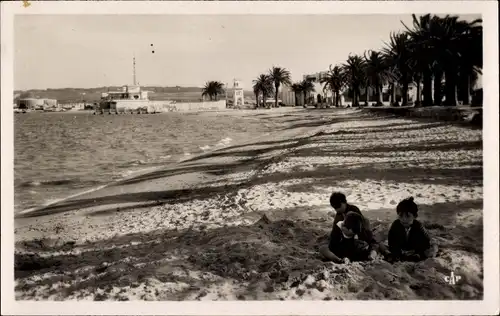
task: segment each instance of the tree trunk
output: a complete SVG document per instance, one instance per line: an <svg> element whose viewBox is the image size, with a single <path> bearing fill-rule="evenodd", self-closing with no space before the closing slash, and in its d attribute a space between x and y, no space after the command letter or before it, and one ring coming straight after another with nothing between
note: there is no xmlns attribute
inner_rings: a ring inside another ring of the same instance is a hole
<svg viewBox="0 0 500 316"><path fill-rule="evenodd" d="M471 91L472 89L471 84L471 76L469 75L467 75L465 81L466 79L465 88L463 102L464 105L470 105L471 103Z"/></svg>
<svg viewBox="0 0 500 316"><path fill-rule="evenodd" d="M391 106L397 106L397 96L396 92L397 86L395 82L393 84L392 82L391 95Z"/></svg>
<svg viewBox="0 0 500 316"><path fill-rule="evenodd" d="M456 106L457 104L457 99L456 94L457 92L456 75L454 71L448 68L445 72L445 100L444 105L447 106Z"/></svg>
<svg viewBox="0 0 500 316"><path fill-rule="evenodd" d="M378 90L376 91L377 97L377 105L379 106L383 105L383 101L382 86L380 85L378 85L376 89Z"/></svg>
<svg viewBox="0 0 500 316"><path fill-rule="evenodd" d="M420 78L417 78L416 81L416 85L417 85L416 89L417 93L415 106L420 106L422 102L421 97L421 82Z"/></svg>
<svg viewBox="0 0 500 316"><path fill-rule="evenodd" d="M405 77L405 80L403 81L402 92L402 102L401 106L407 106L408 104L408 96L409 84L408 79L407 81Z"/></svg>
<svg viewBox="0 0 500 316"><path fill-rule="evenodd" d="M294 92L295 104L294 106L297 106L298 104L298 99L297 92Z"/></svg>
<svg viewBox="0 0 500 316"><path fill-rule="evenodd" d="M256 99L256 107L259 108L259 93L255 93Z"/></svg>
<svg viewBox="0 0 500 316"><path fill-rule="evenodd" d="M360 106L361 96L361 89L359 86L356 90L356 106L358 107Z"/></svg>
<svg viewBox="0 0 500 316"><path fill-rule="evenodd" d="M389 90L390 95L389 98L389 102L390 106L393 106L394 102L394 96L393 89L394 83L390 83L389 86L389 88L390 92Z"/></svg>
<svg viewBox="0 0 500 316"><path fill-rule="evenodd" d="M424 70L423 75L423 106L431 106L433 105L432 94L432 74L430 70Z"/></svg>
<svg viewBox="0 0 500 316"><path fill-rule="evenodd" d="M278 100L279 88L279 84L276 84L275 87L275 106L277 109L278 105Z"/></svg>
<svg viewBox="0 0 500 316"><path fill-rule="evenodd" d="M365 95L366 93L365 100L365 106L368 106L369 100L369 86L367 85L365 89Z"/></svg>
<svg viewBox="0 0 500 316"><path fill-rule="evenodd" d="M306 91L303 91L304 100L303 105L304 108L307 108L307 102L306 104L307 99L307 95Z"/></svg>
<svg viewBox="0 0 500 316"><path fill-rule="evenodd" d="M442 92L441 94L442 88L442 81L443 73L441 70L437 70L435 71L434 80L434 104L437 105L441 105L442 101Z"/></svg>
<svg viewBox="0 0 500 316"><path fill-rule="evenodd" d="M470 74L467 74L459 76L459 81L460 87L459 92L459 96L458 100L461 100L463 105L470 105L471 103L471 98L472 82Z"/></svg>

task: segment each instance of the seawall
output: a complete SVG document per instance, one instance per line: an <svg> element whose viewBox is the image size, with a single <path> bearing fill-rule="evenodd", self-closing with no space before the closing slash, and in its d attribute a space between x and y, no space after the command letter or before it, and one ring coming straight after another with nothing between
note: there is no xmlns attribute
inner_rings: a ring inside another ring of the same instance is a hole
<svg viewBox="0 0 500 316"><path fill-rule="evenodd" d="M476 126L482 126L482 107L462 107L434 106L432 107L373 107L363 108L363 110L377 115L393 115L417 118L421 118L432 119L440 121L460 122Z"/></svg>
<svg viewBox="0 0 500 316"><path fill-rule="evenodd" d="M139 110L150 113L176 112L195 111L222 110L226 108L226 100L199 102L176 102L169 100L159 100L155 101L149 100L116 100L116 108L117 112L135 111Z"/></svg>

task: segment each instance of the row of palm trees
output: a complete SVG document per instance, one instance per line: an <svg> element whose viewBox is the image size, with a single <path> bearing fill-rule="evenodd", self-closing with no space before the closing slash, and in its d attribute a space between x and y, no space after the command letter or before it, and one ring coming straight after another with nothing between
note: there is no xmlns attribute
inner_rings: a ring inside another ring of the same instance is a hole
<svg viewBox="0 0 500 316"><path fill-rule="evenodd" d="M482 65L482 21L479 19L469 22L450 15L443 17L427 14L420 16L412 15L412 25L408 26L403 23L406 30L398 33L391 33L389 41L381 51L366 51L363 56L354 54L349 56L346 62L330 69L321 81L334 95L335 103L338 107L340 91L346 87L353 100L353 105L360 105L361 89L365 90L365 105L369 102L368 97L370 88L374 92L377 105L382 105L382 87L388 84L390 93L390 105L399 105L396 96L397 89L401 91L401 105L409 105L408 94L410 85L416 86L416 105L430 106L435 105L457 105L459 100L466 104L471 104L471 94L472 88L481 73Z"/></svg>
<svg viewBox="0 0 500 316"><path fill-rule="evenodd" d="M399 105L397 95L400 90L401 106L409 105L408 92L411 85L415 86L417 91L415 105L429 106L434 105L457 105L459 100L464 104L471 104L471 94L472 88L481 73L483 48L482 39L482 19L472 21L460 20L458 16L439 16L429 14L418 16L412 14L412 25L408 26L403 23L404 31L390 34L389 41L385 43L385 47L379 51L370 50L361 55L351 54L344 63L334 66L330 65L329 70L319 79L324 89L332 92L334 106L340 106L341 94L351 96L353 106L359 106L363 95L365 106L369 101L369 92L373 90L377 106L383 104L383 86L389 86L391 105ZM305 79L299 82L292 83L290 73L285 67L272 67L267 73L259 75L253 82L253 91L257 100L257 107L266 106L266 98L274 96L274 106L278 107L278 93L281 86L288 85L294 93L297 105L300 96L304 96L304 106L307 106L308 96L315 91L313 80ZM221 82L208 82L203 91L204 95L216 98L223 91Z"/></svg>

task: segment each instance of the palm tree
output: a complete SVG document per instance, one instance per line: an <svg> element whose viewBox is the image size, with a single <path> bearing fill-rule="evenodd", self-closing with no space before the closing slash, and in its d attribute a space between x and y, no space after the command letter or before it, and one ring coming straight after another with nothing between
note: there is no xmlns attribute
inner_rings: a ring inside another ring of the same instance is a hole
<svg viewBox="0 0 500 316"><path fill-rule="evenodd" d="M328 73L324 77L320 79L320 82L324 84L324 87L332 91L333 102L336 107L340 106L339 105L340 97L340 90L344 87L345 81L344 75L342 72L341 67L337 66L333 67L330 64Z"/></svg>
<svg viewBox="0 0 500 316"><path fill-rule="evenodd" d="M218 81L207 81L205 85L202 90L202 97L209 96L209 97L211 101L215 98L216 102L217 100L217 96L224 93L224 84Z"/></svg>
<svg viewBox="0 0 500 316"><path fill-rule="evenodd" d="M364 63L363 72L362 86L364 87L365 93L365 99L364 106L368 106L369 102L369 95L370 83L367 74L367 70L366 63Z"/></svg>
<svg viewBox="0 0 500 316"><path fill-rule="evenodd" d="M342 71L344 74L347 83L350 89L353 93L353 106L359 106L360 89L363 84L364 78L364 62L362 58L357 55L349 55L348 59L342 66Z"/></svg>
<svg viewBox="0 0 500 316"><path fill-rule="evenodd" d="M304 102L303 107L306 108L307 106L307 98L309 94L315 91L315 88L312 80L308 79L304 79L300 84L302 93L303 93L304 97Z"/></svg>
<svg viewBox="0 0 500 316"><path fill-rule="evenodd" d="M258 86L254 84L253 87L253 91L256 98L256 108L259 108L259 104L261 104L259 102L260 90Z"/></svg>
<svg viewBox="0 0 500 316"><path fill-rule="evenodd" d="M382 93L382 86L387 83L395 79L386 58L384 54L376 51L369 51L367 56L365 52L366 74L368 85L374 89L377 101L377 105L379 106L383 104Z"/></svg>
<svg viewBox="0 0 500 316"><path fill-rule="evenodd" d="M469 23L469 24L465 31L460 38L459 49L460 56L459 69L459 88L460 94L458 98L462 100L463 104L471 104L471 92L473 84L478 79L478 75L482 74L483 58L483 51L482 38L483 36L482 20L478 19Z"/></svg>
<svg viewBox="0 0 500 316"><path fill-rule="evenodd" d="M438 27L438 20L429 14L424 15L417 18L415 14L412 14L413 28L410 28L403 23L402 24L406 27L409 40L407 45L411 53L411 58L413 59L416 71L421 73L421 76L423 84L423 106L433 106L433 97L432 92L433 88L433 73L437 73L439 76L439 68L435 54L435 36L432 35ZM440 84L440 79L434 81L435 82L434 86ZM438 97L438 102L440 102L440 97L438 93L434 98ZM436 90L440 91L440 88Z"/></svg>
<svg viewBox="0 0 500 316"><path fill-rule="evenodd" d="M470 83L472 78L479 73L482 66L482 33L481 19L470 22L459 20L458 16L452 16L448 15L443 18L428 14L417 18L413 14L413 29L406 27L413 40L414 55L418 62L418 68L423 72L424 90L424 103L429 106L426 95L430 95L432 75L434 75L434 104L440 104L442 79L444 74L444 92L445 96L444 105L457 105L457 86L469 86L469 88L461 89L466 91L462 97L463 101L468 103L470 98Z"/></svg>
<svg viewBox="0 0 500 316"><path fill-rule="evenodd" d="M459 75L458 75L457 68L460 72L460 66L462 63L462 51L464 38L470 30L470 24L466 21L459 21L457 16L447 16L441 20L441 24L443 33L440 39L441 48L440 46L440 61L443 65L445 78L445 96L444 105L453 106L457 106L457 91Z"/></svg>
<svg viewBox="0 0 500 316"><path fill-rule="evenodd" d="M422 102L421 97L421 81L422 77L420 72L416 71L412 71L413 75L413 77L412 79L416 86L416 97L415 106L420 106Z"/></svg>
<svg viewBox="0 0 500 316"><path fill-rule="evenodd" d="M301 92L302 94L302 87L300 82L296 82L291 85L291 89L294 93L295 100L295 104L296 106L299 105L298 98L298 96Z"/></svg>
<svg viewBox="0 0 500 316"><path fill-rule="evenodd" d="M269 75L274 84L275 100L275 107L278 107L278 98L279 88L281 84L290 85L291 83L291 77L290 73L287 69L279 67L275 67L273 66L269 71Z"/></svg>
<svg viewBox="0 0 500 316"><path fill-rule="evenodd" d="M253 87L254 92L258 90L258 94L262 94L262 106L265 107L266 105L266 97L272 94L273 90L273 82L268 74L262 74L254 80L253 81L254 84Z"/></svg>
<svg viewBox="0 0 500 316"><path fill-rule="evenodd" d="M412 39L408 33L402 32L400 33L391 33L389 42L383 50L385 62L388 68L387 77L391 82L392 90L392 98L391 105L395 105L396 102L395 97L395 90L398 82L402 87L402 107L408 104L408 93L409 85L412 81L415 61L411 50L412 44Z"/></svg>

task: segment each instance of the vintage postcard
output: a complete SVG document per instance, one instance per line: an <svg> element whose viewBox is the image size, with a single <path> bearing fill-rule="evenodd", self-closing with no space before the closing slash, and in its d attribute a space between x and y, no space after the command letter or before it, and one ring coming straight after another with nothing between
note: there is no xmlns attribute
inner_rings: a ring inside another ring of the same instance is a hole
<svg viewBox="0 0 500 316"><path fill-rule="evenodd" d="M494 1L302 2L39 2L19 1L1 3L2 91L2 314L25 315L140 315L496 315L499 310L498 117L498 10Z"/></svg>

